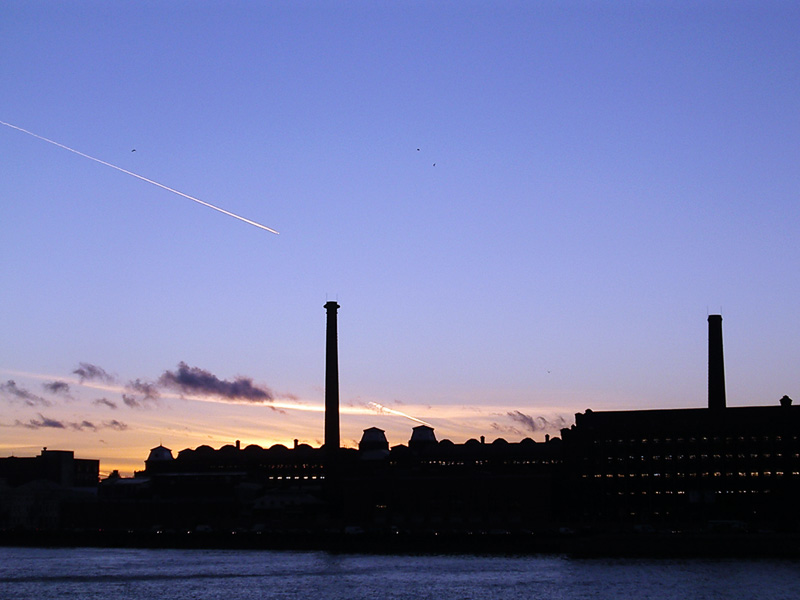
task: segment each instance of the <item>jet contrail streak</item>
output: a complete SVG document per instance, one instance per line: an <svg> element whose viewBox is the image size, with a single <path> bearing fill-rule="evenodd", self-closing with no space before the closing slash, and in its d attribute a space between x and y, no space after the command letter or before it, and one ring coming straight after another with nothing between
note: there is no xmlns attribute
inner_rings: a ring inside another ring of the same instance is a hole
<svg viewBox="0 0 800 600"><path fill-rule="evenodd" d="M424 421L407 414L400 411L389 408L382 405L376 402L367 402L368 406L372 408L380 414L389 414L406 418L424 425L430 426L430 424Z"/></svg>
<svg viewBox="0 0 800 600"><path fill-rule="evenodd" d="M241 216L182 192L115 165L91 156L62 144L12 124L0 121L1 124L29 135L101 164L112 168L146 182L183 197L244 222L275 234L280 234L275 230Z"/></svg>

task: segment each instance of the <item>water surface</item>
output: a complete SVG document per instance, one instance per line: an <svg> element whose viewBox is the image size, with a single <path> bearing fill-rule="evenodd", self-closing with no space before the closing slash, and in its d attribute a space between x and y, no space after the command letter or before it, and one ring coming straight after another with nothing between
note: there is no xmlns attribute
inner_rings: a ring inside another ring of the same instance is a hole
<svg viewBox="0 0 800 600"><path fill-rule="evenodd" d="M347 555L322 552L289 552L242 550L162 550L82 548L32 548L0 547L0 596L3 600L98 599L177 600L322 599L326 600L397 599L462 600L500 598L507 600L536 599L664 599L687 600L758 598L762 600L795 599L800 593L800 562L788 560L719 560L579 559L557 556L488 557L482 556L401 556Z"/></svg>

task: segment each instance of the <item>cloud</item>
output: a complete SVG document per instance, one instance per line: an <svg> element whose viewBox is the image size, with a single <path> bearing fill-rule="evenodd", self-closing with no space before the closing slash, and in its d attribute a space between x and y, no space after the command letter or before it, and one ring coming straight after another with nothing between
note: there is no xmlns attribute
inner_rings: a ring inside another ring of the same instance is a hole
<svg viewBox="0 0 800 600"><path fill-rule="evenodd" d="M79 422L72 422L62 421L46 417L39 413L37 419L32 419L24 423L18 420L15 422L15 426L22 427L29 429L40 429L44 428L59 429L71 429L77 431L90 431L95 432L100 429L106 428L113 429L120 431L128 429L127 425L116 420L105 421L99 426L92 422L87 420L83 420Z"/></svg>
<svg viewBox="0 0 800 600"><path fill-rule="evenodd" d="M70 390L69 383L62 381L54 381L42 384L42 387L46 390L54 394L59 394L68 395Z"/></svg>
<svg viewBox="0 0 800 600"><path fill-rule="evenodd" d="M154 403L158 401L160 394L156 384L136 379L128 383L125 387L128 392L135 392L144 396L141 399L132 393L123 393L122 396L123 403L130 408L137 409L145 409L150 408L149 403Z"/></svg>
<svg viewBox="0 0 800 600"><path fill-rule="evenodd" d="M524 430L531 432L559 430L567 426L566 420L561 416L557 416L553 419L549 420L542 416L533 417L516 410L507 413L507 416L522 426Z"/></svg>
<svg viewBox="0 0 800 600"><path fill-rule="evenodd" d="M101 398L93 401L93 405L105 406L111 409L116 410L117 408L117 404L105 398Z"/></svg>
<svg viewBox="0 0 800 600"><path fill-rule="evenodd" d="M504 433L508 433L521 436L525 435L524 431L516 427L506 425L502 425L496 422L492 422L490 425L490 428L496 431Z"/></svg>
<svg viewBox="0 0 800 600"><path fill-rule="evenodd" d="M122 398L125 405L129 407L134 409L143 408L143 406L139 400L134 396L127 394L122 394Z"/></svg>
<svg viewBox="0 0 800 600"><path fill-rule="evenodd" d="M186 363L180 362L176 371L165 371L159 379L159 384L165 387L177 389L183 393L207 396L216 396L231 400L244 400L259 403L269 402L274 398L273 394L269 389L254 385L252 379L244 377L237 377L233 381L221 380L208 371L195 367L189 367Z"/></svg>
<svg viewBox="0 0 800 600"><path fill-rule="evenodd" d="M115 381L115 378L100 367L89 363L81 362L79 364L79 368L74 370L72 373L78 375L81 383L87 380L94 381L102 381L107 383L111 383Z"/></svg>
<svg viewBox="0 0 800 600"><path fill-rule="evenodd" d="M9 397L13 400L19 400L27 406L51 406L52 403L44 398L16 385L15 380L8 380L6 383L0 384L0 394Z"/></svg>
<svg viewBox="0 0 800 600"><path fill-rule="evenodd" d="M157 400L160 395L158 390L155 384L148 382L144 382L137 378L136 380L132 381L127 384L126 389L143 395L145 400Z"/></svg>
<svg viewBox="0 0 800 600"><path fill-rule="evenodd" d="M63 422L45 417L40 412L39 419L32 419L27 423L23 423L17 420L15 425L31 429L48 428L63 429L67 428Z"/></svg>

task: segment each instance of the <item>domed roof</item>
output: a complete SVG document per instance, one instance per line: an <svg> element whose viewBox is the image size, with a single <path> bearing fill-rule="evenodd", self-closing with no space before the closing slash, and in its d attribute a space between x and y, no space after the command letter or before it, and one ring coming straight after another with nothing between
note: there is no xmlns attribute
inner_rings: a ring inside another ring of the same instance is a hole
<svg viewBox="0 0 800 600"><path fill-rule="evenodd" d="M363 453L369 453L380 452L379 456L370 455L369 457L376 458L383 458L389 455L389 446L384 431L376 427L371 427L363 431L362 437L357 446L362 453L362 459L366 457Z"/></svg>
<svg viewBox="0 0 800 600"><path fill-rule="evenodd" d="M195 453L199 456L212 456L216 452L212 446L206 445L200 445L195 449Z"/></svg>
<svg viewBox="0 0 800 600"><path fill-rule="evenodd" d="M412 428L412 435L410 441L412 443L436 443L436 438L432 427L425 425L420 425Z"/></svg>
<svg viewBox="0 0 800 600"><path fill-rule="evenodd" d="M384 430L382 430L376 427L372 427L364 430L362 436L361 443L387 443L387 441Z"/></svg>
<svg viewBox="0 0 800 600"><path fill-rule="evenodd" d="M169 461L173 460L172 451L162 445L160 445L152 449L151 449L147 460L148 462L153 461Z"/></svg>

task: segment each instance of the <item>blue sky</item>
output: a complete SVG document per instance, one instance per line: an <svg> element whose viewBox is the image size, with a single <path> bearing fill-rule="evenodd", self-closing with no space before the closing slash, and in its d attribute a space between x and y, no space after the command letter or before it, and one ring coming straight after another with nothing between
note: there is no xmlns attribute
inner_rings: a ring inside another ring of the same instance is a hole
<svg viewBox="0 0 800 600"><path fill-rule="evenodd" d="M0 382L0 454L33 455L43 446L64 448L125 470L140 467L148 449L162 442L175 450L207 444L322 442L325 300L338 299L343 440L353 446L366 426L383 427L392 444L406 442L416 421L376 412L371 401L429 422L441 438L542 438L583 410L705 406L708 313L723 314L728 405L775 404L784 393L799 399L800 189L800 6L792 2L170 2L11 2L0 5L0 119L275 229L275 236L7 126L0 126ZM182 363L226 383L248 380L271 391L273 406L161 387L152 399L132 382L155 384ZM110 378L79 381L81 363L102 368Z"/></svg>

